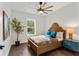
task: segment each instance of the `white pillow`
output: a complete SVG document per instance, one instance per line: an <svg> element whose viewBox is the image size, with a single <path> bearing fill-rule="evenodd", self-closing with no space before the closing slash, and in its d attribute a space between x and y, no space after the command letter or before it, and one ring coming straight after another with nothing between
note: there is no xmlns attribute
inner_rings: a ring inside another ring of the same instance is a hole
<svg viewBox="0 0 79 59"><path fill-rule="evenodd" d="M57 32L57 33L56 37L58 41L62 41L63 39L63 32Z"/></svg>

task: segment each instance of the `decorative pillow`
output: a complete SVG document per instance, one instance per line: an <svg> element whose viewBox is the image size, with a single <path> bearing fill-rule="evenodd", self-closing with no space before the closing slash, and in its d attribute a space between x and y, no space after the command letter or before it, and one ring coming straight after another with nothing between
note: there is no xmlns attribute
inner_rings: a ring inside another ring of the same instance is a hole
<svg viewBox="0 0 79 59"><path fill-rule="evenodd" d="M52 32L47 32L47 35L50 35L51 33Z"/></svg>
<svg viewBox="0 0 79 59"><path fill-rule="evenodd" d="M57 32L51 32L50 37L55 38L56 38L56 36Z"/></svg>
<svg viewBox="0 0 79 59"><path fill-rule="evenodd" d="M51 38L51 42L54 43L58 42L57 41L57 39L55 38Z"/></svg>
<svg viewBox="0 0 79 59"><path fill-rule="evenodd" d="M53 38L57 38L56 37L57 32L47 32L47 36L48 35Z"/></svg>
<svg viewBox="0 0 79 59"><path fill-rule="evenodd" d="M63 32L57 32L57 33L56 37L58 41L62 41L63 39Z"/></svg>

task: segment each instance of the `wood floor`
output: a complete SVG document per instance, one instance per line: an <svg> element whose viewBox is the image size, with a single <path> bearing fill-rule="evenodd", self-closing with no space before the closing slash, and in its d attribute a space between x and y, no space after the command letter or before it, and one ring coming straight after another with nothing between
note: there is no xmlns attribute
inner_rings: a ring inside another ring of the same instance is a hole
<svg viewBox="0 0 79 59"><path fill-rule="evenodd" d="M27 44L28 43L24 43L24 44L19 45L21 46L12 46L10 52L9 51L9 56L35 56L34 52L32 51L34 50L30 50L32 49L28 47ZM39 55L42 56L79 56L79 53L74 52L64 48L59 48L57 49L46 53Z"/></svg>

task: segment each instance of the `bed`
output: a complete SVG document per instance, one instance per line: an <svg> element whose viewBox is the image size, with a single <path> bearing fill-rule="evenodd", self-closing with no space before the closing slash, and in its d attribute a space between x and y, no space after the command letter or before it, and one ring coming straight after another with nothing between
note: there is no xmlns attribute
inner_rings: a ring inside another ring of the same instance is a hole
<svg viewBox="0 0 79 59"><path fill-rule="evenodd" d="M62 46L62 44L66 36L65 36L65 30L64 29L58 25L58 23L53 23L52 26L49 29L48 31L63 32L63 40L62 41L57 41L56 38L54 39L53 43L50 44L46 44L46 42L44 40L41 45L34 42L34 40L31 39L36 38L37 40L40 38L41 38L41 40L44 39L45 37L44 35L41 35L41 36L35 36L35 37L31 38L28 39L28 44L30 45L30 48L32 48L33 50L36 53L36 55L39 55L47 52L53 50ZM37 37L37 38L36 38ZM42 37L42 38L41 37Z"/></svg>

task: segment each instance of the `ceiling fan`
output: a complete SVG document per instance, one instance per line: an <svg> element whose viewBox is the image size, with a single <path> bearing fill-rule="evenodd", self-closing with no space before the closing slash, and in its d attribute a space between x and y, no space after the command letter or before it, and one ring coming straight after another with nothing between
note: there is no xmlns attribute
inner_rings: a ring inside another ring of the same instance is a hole
<svg viewBox="0 0 79 59"><path fill-rule="evenodd" d="M39 8L37 10L41 15L43 13L48 14L48 11L54 11L52 10L48 10L53 7L53 5L49 6L46 7L46 4L48 3L44 2L39 2Z"/></svg>

